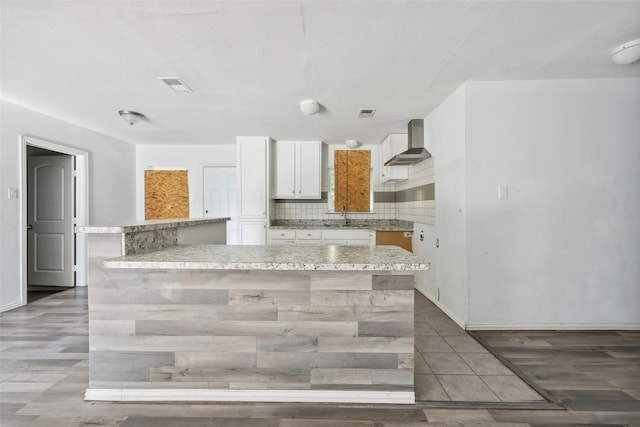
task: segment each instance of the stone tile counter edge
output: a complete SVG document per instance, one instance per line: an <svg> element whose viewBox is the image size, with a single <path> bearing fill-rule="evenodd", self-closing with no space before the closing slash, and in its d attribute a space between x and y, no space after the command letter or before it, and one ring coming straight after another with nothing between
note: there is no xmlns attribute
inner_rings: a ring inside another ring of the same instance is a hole
<svg viewBox="0 0 640 427"><path fill-rule="evenodd" d="M223 270L261 270L284 271L414 271L429 270L430 264L405 250L394 246L375 246L371 247L351 246L299 246L295 247L277 246L237 246L215 245L192 245L188 246L176 246L151 252L136 254L103 261L106 268L147 269L200 269Z"/></svg>
<svg viewBox="0 0 640 427"><path fill-rule="evenodd" d="M270 229L342 229L346 230L353 229L362 229L374 231L413 231L413 221L391 220L349 220L348 226L344 224L344 220L273 220L270 225Z"/></svg>
<svg viewBox="0 0 640 427"><path fill-rule="evenodd" d="M125 221L121 224L105 225L88 225L76 227L76 232L85 234L98 233L126 233L157 230L192 226L218 223L227 221L231 218L184 218L182 219L144 220L136 221Z"/></svg>

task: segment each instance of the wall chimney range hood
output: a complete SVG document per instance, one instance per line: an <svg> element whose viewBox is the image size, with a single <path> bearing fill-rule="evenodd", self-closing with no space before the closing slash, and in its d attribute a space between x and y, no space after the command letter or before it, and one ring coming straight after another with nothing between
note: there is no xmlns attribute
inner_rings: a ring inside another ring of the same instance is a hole
<svg viewBox="0 0 640 427"><path fill-rule="evenodd" d="M424 123L423 119L414 119L408 122L408 149L385 162L384 166L403 166L414 165L432 156L424 147Z"/></svg>

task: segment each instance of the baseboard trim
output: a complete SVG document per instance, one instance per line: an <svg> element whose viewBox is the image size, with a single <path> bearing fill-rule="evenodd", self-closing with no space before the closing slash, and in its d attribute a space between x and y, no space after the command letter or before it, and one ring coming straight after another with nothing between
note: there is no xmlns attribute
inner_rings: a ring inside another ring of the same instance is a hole
<svg viewBox="0 0 640 427"><path fill-rule="evenodd" d="M308 403L370 403L377 404L415 404L415 392L388 391L332 390L241 390L219 389L94 389L88 388L85 393L85 400L133 402L160 402L164 401L179 402L285 402Z"/></svg>
<svg viewBox="0 0 640 427"><path fill-rule="evenodd" d="M601 330L605 331L610 330L640 330L640 324L617 323L607 324L598 324L600 323L586 324L558 323L546 323L542 324L467 324L467 330L472 331L495 330L579 330L583 330L587 331L592 330Z"/></svg>
<svg viewBox="0 0 640 427"><path fill-rule="evenodd" d="M20 300L19 302L15 302L10 304L5 304L7 305L0 306L0 312L4 312L10 310L20 307L24 305Z"/></svg>

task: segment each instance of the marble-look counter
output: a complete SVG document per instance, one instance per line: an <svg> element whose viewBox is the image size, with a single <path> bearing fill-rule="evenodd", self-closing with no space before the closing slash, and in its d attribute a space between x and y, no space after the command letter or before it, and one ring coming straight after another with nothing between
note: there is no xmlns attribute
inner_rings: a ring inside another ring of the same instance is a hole
<svg viewBox="0 0 640 427"><path fill-rule="evenodd" d="M395 220L349 220L346 226L344 220L273 220L270 225L270 229L341 229L348 230L353 229L357 230L361 229L375 231L413 231L413 223L409 221Z"/></svg>
<svg viewBox="0 0 640 427"><path fill-rule="evenodd" d="M195 245L193 246L177 246L157 251L132 255L105 261L104 266L108 268L184 269L244 270L317 271L416 271L429 269L429 264L407 251L395 246L237 246L211 245Z"/></svg>
<svg viewBox="0 0 640 427"><path fill-rule="evenodd" d="M91 233L128 233L168 229L186 227L224 222L228 221L231 218L185 218L181 219L146 220L124 221L121 224L76 226L76 232L88 234Z"/></svg>
<svg viewBox="0 0 640 427"><path fill-rule="evenodd" d="M98 253L103 258L127 255L179 245L209 243L226 244L226 223L230 218L188 218L182 219L128 221L119 224L105 225L89 225L76 227L77 233L88 234L89 258L96 257Z"/></svg>

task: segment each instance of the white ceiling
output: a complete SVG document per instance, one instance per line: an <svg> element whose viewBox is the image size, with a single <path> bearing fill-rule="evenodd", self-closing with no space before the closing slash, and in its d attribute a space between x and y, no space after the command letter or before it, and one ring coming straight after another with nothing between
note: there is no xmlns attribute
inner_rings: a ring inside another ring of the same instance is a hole
<svg viewBox="0 0 640 427"><path fill-rule="evenodd" d="M640 77L640 62L626 67L611 63L609 53L617 45L640 36L640 1L259 1L59 1L1 0L1 97L10 101L135 144L195 144L232 143L237 135L271 136L276 139L319 139L331 144L354 138L364 143L378 143L390 132L405 131L407 120L424 117L465 80L489 80ZM180 77L193 89L193 93L174 93L157 77ZM135 110L147 115L150 121L130 126L117 115L119 109ZM304 117L297 104L311 97L324 106L319 114ZM357 119L357 111L365 106L378 109L372 119Z"/></svg>

